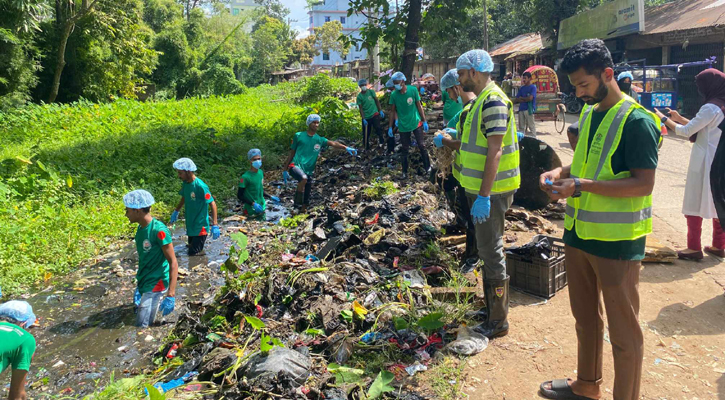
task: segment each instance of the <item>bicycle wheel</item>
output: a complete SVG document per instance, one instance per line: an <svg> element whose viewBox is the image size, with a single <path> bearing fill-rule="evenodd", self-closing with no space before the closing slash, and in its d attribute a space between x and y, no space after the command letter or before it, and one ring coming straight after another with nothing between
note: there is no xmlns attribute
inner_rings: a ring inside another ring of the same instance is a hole
<svg viewBox="0 0 725 400"><path fill-rule="evenodd" d="M569 97L565 99L565 103L566 107L568 113L574 114L578 114L582 109L583 108L582 104L579 99L574 96L569 96Z"/></svg>
<svg viewBox="0 0 725 400"><path fill-rule="evenodd" d="M554 124L556 131L560 134L562 134L564 130L566 123L565 116L565 112L560 111L554 114Z"/></svg>

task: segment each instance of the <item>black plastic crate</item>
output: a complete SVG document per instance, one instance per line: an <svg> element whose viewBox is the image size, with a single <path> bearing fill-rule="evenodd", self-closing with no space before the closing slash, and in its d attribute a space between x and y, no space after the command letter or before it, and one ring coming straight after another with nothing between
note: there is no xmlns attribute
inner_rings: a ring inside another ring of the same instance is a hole
<svg viewBox="0 0 725 400"><path fill-rule="evenodd" d="M537 296L543 297L547 299L553 297L555 293L564 288L567 284L564 243L561 239L542 235L537 235L532 241L537 241L544 236L548 239L552 249L550 257L547 261L539 257L532 258L515 254L506 253L506 263L507 273L510 277L510 285Z"/></svg>

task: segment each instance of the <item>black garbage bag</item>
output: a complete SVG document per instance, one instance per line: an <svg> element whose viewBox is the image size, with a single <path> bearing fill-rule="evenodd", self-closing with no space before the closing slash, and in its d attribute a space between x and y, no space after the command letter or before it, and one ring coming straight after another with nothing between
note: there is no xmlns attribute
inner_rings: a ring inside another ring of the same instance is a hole
<svg viewBox="0 0 725 400"><path fill-rule="evenodd" d="M506 253L513 254L521 256L530 261L534 259L542 259L547 260L551 258L552 254L552 245L547 237L543 236L539 237L535 237L532 241L521 246L508 248Z"/></svg>

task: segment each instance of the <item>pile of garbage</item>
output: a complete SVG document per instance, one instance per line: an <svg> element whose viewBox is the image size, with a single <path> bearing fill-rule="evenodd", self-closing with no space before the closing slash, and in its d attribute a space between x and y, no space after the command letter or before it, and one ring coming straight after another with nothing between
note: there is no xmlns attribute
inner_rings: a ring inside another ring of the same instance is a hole
<svg viewBox="0 0 725 400"><path fill-rule="evenodd" d="M159 390L211 390L214 398L275 397L289 399L335 399L392 397L406 399L427 398L424 385L414 384L418 372L425 371L444 355L471 355L484 351L489 341L466 326L475 323L475 311L482 306L476 292L477 277L474 272L464 276L458 270L458 256L466 236L451 236L447 230L456 220L436 186L420 175L407 182L396 182L389 167L395 160L371 151L354 161L339 156L346 163L341 165L334 159L321 161L317 166L318 176L313 186L312 207L307 213L286 217L276 224L231 218L226 230L235 244L221 269L227 282L212 297L187 304L165 344L156 355L156 364L169 371L155 387ZM282 198L282 205L291 204L293 192L278 181L270 183L267 191ZM411 160L412 171L422 170L416 155Z"/></svg>

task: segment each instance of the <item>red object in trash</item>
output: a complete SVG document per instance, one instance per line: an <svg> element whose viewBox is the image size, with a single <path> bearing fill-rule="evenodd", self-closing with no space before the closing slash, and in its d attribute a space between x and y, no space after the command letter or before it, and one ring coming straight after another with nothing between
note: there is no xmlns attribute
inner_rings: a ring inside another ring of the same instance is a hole
<svg viewBox="0 0 725 400"><path fill-rule="evenodd" d="M179 345L175 343L171 346L171 347L167 353L166 358L171 359L173 359L177 354L177 350L179 349Z"/></svg>
<svg viewBox="0 0 725 400"><path fill-rule="evenodd" d="M377 223L379 219L379 213L376 213L373 219L370 220L365 222L367 226L368 225L372 225L377 224Z"/></svg>
<svg viewBox="0 0 725 400"><path fill-rule="evenodd" d="M256 308L257 313L256 316L257 318L261 318L263 314L263 310L262 307L258 304L257 303Z"/></svg>

